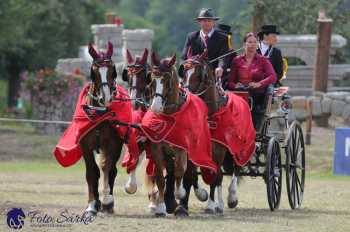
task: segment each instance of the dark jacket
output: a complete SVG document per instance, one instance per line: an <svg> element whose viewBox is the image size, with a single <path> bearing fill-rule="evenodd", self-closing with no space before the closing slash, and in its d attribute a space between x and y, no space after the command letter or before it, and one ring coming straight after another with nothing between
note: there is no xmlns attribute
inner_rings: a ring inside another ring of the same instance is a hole
<svg viewBox="0 0 350 232"><path fill-rule="evenodd" d="M209 60L216 58L228 52L228 48L227 35L215 29L212 35L208 41L208 56ZM187 59L187 52L190 47L193 56L200 54L202 54L205 48L205 45L202 40L200 36L200 31L196 31L188 34L186 40L184 48L182 54L182 59L185 60ZM212 66L214 69L218 67L225 69L230 65L230 60L223 58L218 61L214 62Z"/></svg>
<svg viewBox="0 0 350 232"><path fill-rule="evenodd" d="M259 54L263 55L269 59L276 73L277 77L277 81L278 81L282 78L283 72L283 60L281 52L281 50L275 47L271 47L270 45L270 47L266 52L265 54L261 54L261 52L259 48L257 50L258 54ZM270 53L269 57L267 57L269 53ZM271 50L272 48L272 52Z"/></svg>

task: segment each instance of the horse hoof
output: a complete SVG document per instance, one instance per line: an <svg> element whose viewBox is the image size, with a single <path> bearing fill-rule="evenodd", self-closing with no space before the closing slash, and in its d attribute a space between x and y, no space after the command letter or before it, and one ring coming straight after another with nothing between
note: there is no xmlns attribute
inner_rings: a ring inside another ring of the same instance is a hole
<svg viewBox="0 0 350 232"><path fill-rule="evenodd" d="M174 212L178 205L175 199L165 199L166 208L166 212L169 214L175 213Z"/></svg>
<svg viewBox="0 0 350 232"><path fill-rule="evenodd" d="M106 204L102 204L102 208L101 210L103 213L112 214L114 213L114 204L113 202L109 204L104 205Z"/></svg>
<svg viewBox="0 0 350 232"><path fill-rule="evenodd" d="M216 213L221 214L223 214L223 208L218 207L215 209Z"/></svg>
<svg viewBox="0 0 350 232"><path fill-rule="evenodd" d="M157 209L156 203L155 205L152 201L148 206L148 209L151 214L154 214L156 211L156 207Z"/></svg>
<svg viewBox="0 0 350 232"><path fill-rule="evenodd" d="M158 217L165 217L166 215L166 213L155 213L155 216Z"/></svg>
<svg viewBox="0 0 350 232"><path fill-rule="evenodd" d="M178 206L174 213L176 217L188 217L189 215L188 211L185 207L181 206Z"/></svg>
<svg viewBox="0 0 350 232"><path fill-rule="evenodd" d="M97 212L93 211L85 211L86 218L96 217L97 216Z"/></svg>
<svg viewBox="0 0 350 232"><path fill-rule="evenodd" d="M216 210L211 208L206 208L205 211L206 214L215 214L216 212Z"/></svg>
<svg viewBox="0 0 350 232"><path fill-rule="evenodd" d="M228 207L232 209L237 207L238 203L238 200L232 202L228 202Z"/></svg>
<svg viewBox="0 0 350 232"><path fill-rule="evenodd" d="M137 185L126 185L124 189L126 193L131 194L135 194L137 190Z"/></svg>
<svg viewBox="0 0 350 232"><path fill-rule="evenodd" d="M202 188L199 188L194 190L195 194L195 195L199 201L203 202L207 201L209 196L207 191L206 190Z"/></svg>
<svg viewBox="0 0 350 232"><path fill-rule="evenodd" d="M166 207L164 201L163 203L159 203L157 206L155 213L155 216L158 217L162 217L166 216Z"/></svg>
<svg viewBox="0 0 350 232"><path fill-rule="evenodd" d="M181 187L175 191L175 197L178 201L179 200L183 199L186 195L186 190L182 187Z"/></svg>

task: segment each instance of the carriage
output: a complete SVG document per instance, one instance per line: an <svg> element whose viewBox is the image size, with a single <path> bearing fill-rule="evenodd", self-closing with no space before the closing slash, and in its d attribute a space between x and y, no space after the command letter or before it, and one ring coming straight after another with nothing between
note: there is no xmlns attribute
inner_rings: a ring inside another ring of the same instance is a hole
<svg viewBox="0 0 350 232"><path fill-rule="evenodd" d="M304 190L305 178L305 147L302 129L299 123L296 120L289 124L288 117L288 113L291 107L288 94L288 87L284 87L274 88L271 86L267 89L264 102L263 117L260 128L257 128L256 141L256 149L255 153L250 160L241 170L239 176L262 177L266 183L268 204L272 212L279 207L282 189L282 169L285 169L287 191L289 203L291 209L296 209L300 207L302 202ZM242 90L232 91L246 99L252 108L253 101L249 96L248 90ZM278 130L274 130L270 127L274 121L276 125L284 125ZM282 154L281 150L284 150L284 157Z"/></svg>

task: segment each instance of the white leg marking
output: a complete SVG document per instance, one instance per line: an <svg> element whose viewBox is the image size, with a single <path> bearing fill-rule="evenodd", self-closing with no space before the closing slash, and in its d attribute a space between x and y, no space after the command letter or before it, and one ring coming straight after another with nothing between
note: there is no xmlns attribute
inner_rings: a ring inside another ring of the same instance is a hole
<svg viewBox="0 0 350 232"><path fill-rule="evenodd" d="M158 203L157 207L155 211L155 214L158 215L166 215L166 206L164 202L160 202L162 203Z"/></svg>
<svg viewBox="0 0 350 232"><path fill-rule="evenodd" d="M222 186L218 186L217 188L217 192L218 200L217 206L219 210L219 211L223 212L224 207L224 203L222 193Z"/></svg>
<svg viewBox="0 0 350 232"><path fill-rule="evenodd" d="M179 188L175 183L175 198L179 200L184 198L186 195L186 191L183 187L183 181L182 179Z"/></svg>
<svg viewBox="0 0 350 232"><path fill-rule="evenodd" d="M136 172L136 168L134 171L133 170L129 176L129 178L125 186L125 191L129 194L133 194L137 191L137 187Z"/></svg>
<svg viewBox="0 0 350 232"><path fill-rule="evenodd" d="M231 182L228 189L229 194L228 195L228 201L229 203L236 202L238 200L237 191L237 177L233 174Z"/></svg>
<svg viewBox="0 0 350 232"><path fill-rule="evenodd" d="M197 189L194 189L195 196L196 196L198 200L203 201L209 200L208 199L208 193L205 189L200 186L199 185Z"/></svg>
<svg viewBox="0 0 350 232"><path fill-rule="evenodd" d="M215 201L212 201L209 197L208 204L206 210L207 212L214 213L216 212L217 205Z"/></svg>
<svg viewBox="0 0 350 232"><path fill-rule="evenodd" d="M109 177L109 176L104 174L103 177L104 177L103 180L103 192L102 190L103 195L102 200L102 204L107 205L112 204L114 200L113 195L110 194Z"/></svg>
<svg viewBox="0 0 350 232"><path fill-rule="evenodd" d="M89 212L97 213L96 204L96 200L92 200L94 201L91 201L88 205L87 209L84 211Z"/></svg>

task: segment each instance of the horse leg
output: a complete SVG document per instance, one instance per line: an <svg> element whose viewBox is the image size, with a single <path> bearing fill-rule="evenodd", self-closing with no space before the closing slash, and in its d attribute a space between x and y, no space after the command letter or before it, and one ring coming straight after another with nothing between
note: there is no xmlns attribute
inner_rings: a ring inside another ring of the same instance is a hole
<svg viewBox="0 0 350 232"><path fill-rule="evenodd" d="M235 208L238 204L237 187L237 182L239 173L239 169L236 165L235 170L235 171L232 176L232 177L228 190L228 207L231 208Z"/></svg>
<svg viewBox="0 0 350 232"><path fill-rule="evenodd" d="M136 172L136 167L135 170L134 170L130 173L129 178L126 184L125 185L124 189L126 193L131 194L132 194L136 193L137 189ZM138 143L138 147L139 147L141 154L143 150L144 150L142 144L140 143ZM143 154L141 157L140 155L137 166L139 165L141 160L143 159Z"/></svg>
<svg viewBox="0 0 350 232"><path fill-rule="evenodd" d="M93 153L93 151L87 148L84 148L87 146L82 145L83 153L83 157L85 162L86 170L86 179L88 186L88 206L85 211L90 216L95 216L100 209L101 205L101 203L99 199L98 186L98 181L100 176L100 172L95 160Z"/></svg>
<svg viewBox="0 0 350 232"><path fill-rule="evenodd" d="M216 212L221 213L223 213L224 205L224 203L222 193L222 184L223 176L220 168L219 170L218 177L216 183L217 197Z"/></svg>
<svg viewBox="0 0 350 232"><path fill-rule="evenodd" d="M215 200L215 196L216 180L214 183L210 185L210 190L208 204L206 210L205 208L205 212L210 214L214 214L216 211L217 206Z"/></svg>
<svg viewBox="0 0 350 232"><path fill-rule="evenodd" d="M194 189L194 192L196 197L199 201L204 202L208 200L208 192L198 184L198 180L197 167L193 166L192 173L192 185ZM187 189L186 190L187 192Z"/></svg>
<svg viewBox="0 0 350 232"><path fill-rule="evenodd" d="M222 184L223 176L221 171L221 167L223 163L225 157L226 149L225 147L219 144L215 143L213 143L212 150L213 157L213 161L217 164L218 168L217 171L217 177L214 183L210 185L210 194L207 209L206 207L206 212L212 214L216 212L221 213L223 212L224 204L222 196ZM215 191L217 187L218 191L218 200L216 203L215 198Z"/></svg>
<svg viewBox="0 0 350 232"><path fill-rule="evenodd" d="M156 166L155 170L156 178L156 183L158 188L158 192L157 207L155 211L155 215L158 216L165 216L166 214L166 207L164 201L164 194L165 180L163 174L163 159L162 148L161 144L151 144L151 149L153 161L154 161Z"/></svg>
<svg viewBox="0 0 350 232"><path fill-rule="evenodd" d="M167 162L166 168L167 174L166 178L166 182L165 195L164 194L165 199L166 209L168 214L174 213L175 210L177 206L177 203L175 199L174 190L175 181L174 170L175 169L173 157L167 156L166 164Z"/></svg>
<svg viewBox="0 0 350 232"><path fill-rule="evenodd" d="M100 165L103 175L103 189L102 194L103 192L102 205L102 211L112 214L113 213L114 203L113 191L114 183L117 173L116 163L120 156L121 151L123 143L116 131L107 124L105 124L106 126L101 129L101 138L100 136L101 152Z"/></svg>
<svg viewBox="0 0 350 232"><path fill-rule="evenodd" d="M180 200L180 204L179 205L176 209L175 212L175 216L185 217L189 215L188 212L188 204L191 188L193 184L194 179L192 178L194 177L193 174L196 173L196 168L191 161L188 160L187 167L186 171L183 178L183 185L186 192L186 194L184 198Z"/></svg>
<svg viewBox="0 0 350 232"><path fill-rule="evenodd" d="M157 206L157 198L158 192L155 185L155 177L153 176L149 176L146 172L144 182L148 192L148 197L150 202L149 203L148 208L150 213L155 213Z"/></svg>
<svg viewBox="0 0 350 232"><path fill-rule="evenodd" d="M183 178L187 168L187 155L184 151L176 149L177 150L175 153L175 166L174 170L175 182L175 190L174 195L175 193L175 198L179 200L183 199L186 195L186 192L183 186Z"/></svg>
<svg viewBox="0 0 350 232"><path fill-rule="evenodd" d="M136 193L137 189L136 173L136 169L134 170L130 173L129 178L126 184L125 185L124 189L126 193L131 194L132 194Z"/></svg>

